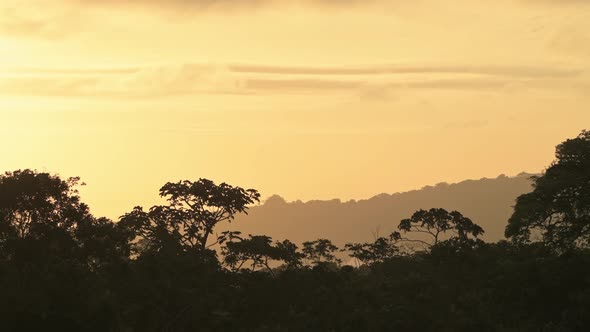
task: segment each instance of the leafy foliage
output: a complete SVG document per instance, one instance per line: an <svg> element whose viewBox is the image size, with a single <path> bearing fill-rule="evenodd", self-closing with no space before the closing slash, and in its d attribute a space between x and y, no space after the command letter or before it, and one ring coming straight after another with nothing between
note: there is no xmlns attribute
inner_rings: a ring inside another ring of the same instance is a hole
<svg viewBox="0 0 590 332"><path fill-rule="evenodd" d="M556 159L541 176L534 177L534 191L519 197L512 216L506 228L506 236L520 243L531 241L535 235L541 235L543 241L558 250L570 250L575 247L590 247L590 131L583 131L579 136L573 139L569 139L557 146L556 151Z"/></svg>
<svg viewBox="0 0 590 332"><path fill-rule="evenodd" d="M305 242L301 250L289 240L275 241L264 235L250 235L245 239L236 231L215 232L220 222L232 220L260 198L258 192L209 181L167 183L159 193L168 199L168 205L157 206L145 211L139 206L123 216L118 223L92 215L77 193L78 177L63 181L59 176L28 170L0 174L0 318L2 331L374 331L586 331L590 323L590 254L588 247L588 166L590 134L584 131L580 136L557 146L557 159L541 177L536 178L534 191L519 198L506 232L513 240L487 244L479 239L484 230L457 211L448 212L442 209L421 210L399 224L400 232L424 237L409 239L397 232L369 243L347 243L344 249L366 264L360 267L342 266L338 247L326 238ZM401 244L416 240L430 249L402 254ZM537 230L542 235L541 242L530 241ZM214 248L222 253L221 263Z"/></svg>
<svg viewBox="0 0 590 332"><path fill-rule="evenodd" d="M138 236L138 251L149 251L153 252L168 251L174 252L183 251L195 251L206 252L208 248L219 243L208 244L209 239L214 230L215 226L224 221L232 222L236 213L246 213L249 205L259 201L260 194L254 189L246 189L231 186L225 183L218 185L208 179L201 179L195 182L182 181L175 183L167 183L160 190L160 196L167 198L168 206L154 206L146 213L140 206L121 217L120 224Z"/></svg>
<svg viewBox="0 0 590 332"><path fill-rule="evenodd" d="M312 264L316 266L333 264L337 265L341 263L341 259L337 258L335 254L339 249L330 240L326 239L316 239L318 240L304 242L302 251L306 259L312 262Z"/></svg>
<svg viewBox="0 0 590 332"><path fill-rule="evenodd" d="M426 235L431 240L413 239L402 238L403 240L417 242L427 246L429 248L439 243L444 235L449 239L468 240L470 236L476 238L484 233L483 229L468 218L463 216L460 212L456 211L449 212L441 208L433 208L429 210L420 210L415 212L410 218L402 220L398 227L403 233L413 233ZM395 237L401 238L399 234L394 234Z"/></svg>
<svg viewBox="0 0 590 332"><path fill-rule="evenodd" d="M30 170L19 170L0 175L0 251L3 259L18 260L27 259L31 260L48 259L56 257L65 257L76 259L79 263L94 266L105 264L115 259L124 259L129 253L129 246L123 233L107 218L95 218L89 212L88 206L81 202L76 187L79 183L80 178L71 178L65 181L57 176L46 173L40 173Z"/></svg>
<svg viewBox="0 0 590 332"><path fill-rule="evenodd" d="M345 245L345 249L350 252L350 256L368 265L372 265L376 263L382 263L395 257L400 254L400 250L397 245L399 238L393 233L389 238L379 237L372 243L349 243Z"/></svg>

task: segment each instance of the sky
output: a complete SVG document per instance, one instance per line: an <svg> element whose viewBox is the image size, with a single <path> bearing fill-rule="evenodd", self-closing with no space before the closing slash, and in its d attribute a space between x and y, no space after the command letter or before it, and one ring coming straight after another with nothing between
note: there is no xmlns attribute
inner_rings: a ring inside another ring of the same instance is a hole
<svg viewBox="0 0 590 332"><path fill-rule="evenodd" d="M403 0L29 0L1 0L0 11L0 171L30 168L67 176L81 176L86 185L80 192L95 214L116 218L135 206L156 204L159 187L168 181L204 178L259 190L264 198L277 193L289 200L367 198L383 192L392 193L438 183L541 171L552 161L555 145L590 125L590 0L487 0L483 1Z"/></svg>

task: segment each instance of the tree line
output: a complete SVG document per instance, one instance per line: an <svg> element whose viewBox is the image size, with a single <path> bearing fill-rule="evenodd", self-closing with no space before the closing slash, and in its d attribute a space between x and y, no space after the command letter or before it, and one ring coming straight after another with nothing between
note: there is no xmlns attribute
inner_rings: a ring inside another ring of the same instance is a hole
<svg viewBox="0 0 590 332"><path fill-rule="evenodd" d="M533 191L519 197L506 227L506 240L488 244L479 238L485 230L458 211L435 208L420 210L397 223L397 231L367 243L347 243L340 249L328 239L315 239L299 244L262 235L243 234L221 228L261 199L258 191L204 179L167 183L158 191L166 203L146 209L138 206L115 221L93 215L79 197L80 178L63 179L57 175L26 169L0 174L0 291L3 296L0 313L2 331L45 330L100 331L389 331L393 330L412 331L584 331L590 322L590 136L589 130L556 146L556 160L539 176L533 177ZM345 253L354 264L342 264Z"/></svg>

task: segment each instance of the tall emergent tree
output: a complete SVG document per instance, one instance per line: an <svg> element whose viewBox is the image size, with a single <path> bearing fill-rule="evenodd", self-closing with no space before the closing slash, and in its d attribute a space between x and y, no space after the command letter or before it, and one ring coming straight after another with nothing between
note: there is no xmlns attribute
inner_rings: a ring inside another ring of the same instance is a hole
<svg viewBox="0 0 590 332"><path fill-rule="evenodd" d="M484 230L470 219L463 216L459 211L453 211L449 212L441 208L433 208L429 210L420 210L415 212L410 218L402 220L397 228L405 233L414 233L423 235L423 239L413 239L403 238L397 233L392 234L393 237L403 240L419 243L429 248L437 244L443 240L450 240L455 239L459 241L468 240L470 236L476 238L484 233Z"/></svg>
<svg viewBox="0 0 590 332"><path fill-rule="evenodd" d="M530 242L536 234L541 236L544 242L559 250L566 250L578 247L590 247L590 131L583 131L575 138L566 140L556 147L556 159L541 176L533 177L533 192L519 196L513 213L506 228L505 235L517 242Z"/></svg>
<svg viewBox="0 0 590 332"><path fill-rule="evenodd" d="M231 222L237 213L247 213L248 206L259 201L260 195L256 190L237 187L224 183L217 185L212 180L200 179L196 182L186 181L165 184L160 190L160 195L168 200L168 205L152 207L149 211L145 212L141 207L137 207L131 212L121 217L121 223L136 232L143 250L153 251L170 250L174 251L205 250L212 245L217 243L217 239L211 245L209 240L217 224L224 221Z"/></svg>

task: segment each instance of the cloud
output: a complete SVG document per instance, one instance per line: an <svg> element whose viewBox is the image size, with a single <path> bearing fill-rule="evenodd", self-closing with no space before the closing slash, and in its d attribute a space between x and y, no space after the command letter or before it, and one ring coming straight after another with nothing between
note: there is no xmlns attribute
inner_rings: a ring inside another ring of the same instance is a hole
<svg viewBox="0 0 590 332"><path fill-rule="evenodd" d="M369 97L367 91L379 92L376 97L380 97L387 94L392 90L413 89L417 90L426 89L475 90L494 90L503 89L513 82L512 80L500 79L472 78L474 79L423 79L415 81L401 81L373 83L369 81L356 80L298 79L252 79L244 81L243 88L247 90L262 92L325 92L346 90L351 91L358 90L363 97Z"/></svg>
<svg viewBox="0 0 590 332"><path fill-rule="evenodd" d="M502 89L512 82L512 80L500 79L472 78L474 79L445 79L427 80L403 83L393 83L389 85L391 87L413 89L437 89L470 90L479 90Z"/></svg>
<svg viewBox="0 0 590 332"><path fill-rule="evenodd" d="M365 82L359 81L336 80L314 79L246 79L243 86L245 89L258 90L266 90L270 91L275 90L297 90L301 91L306 90L310 90L314 91L321 90L348 89L353 89L361 87Z"/></svg>
<svg viewBox="0 0 590 332"><path fill-rule="evenodd" d="M13 68L0 68L0 72L10 74L42 75L44 74L53 75L108 75L131 74L137 73L142 69L138 67L105 68L84 69L76 68L53 68L19 67Z"/></svg>
<svg viewBox="0 0 590 332"><path fill-rule="evenodd" d="M103 19L113 11L122 11L127 14L144 12L151 15L167 17L171 13L176 19L183 16L192 17L197 14L213 11L217 14L221 13L225 15L231 12L251 11L257 9L269 7L288 7L294 5L314 6L332 8L348 8L354 4L363 4L374 1L348 0L56 0L52 1L40 0L3 0L0 4L0 35L15 37L23 37L49 39L63 38L72 34L82 32L86 29L86 24L105 24L108 20ZM134 24L132 20L128 23Z"/></svg>
<svg viewBox="0 0 590 332"><path fill-rule="evenodd" d="M271 74L294 75L380 75L403 74L472 74L502 76L515 77L571 77L580 74L582 70L526 66L421 66L391 65L356 67L302 67L280 66L240 65L230 65L229 69L234 72L241 73Z"/></svg>
<svg viewBox="0 0 590 332"><path fill-rule="evenodd" d="M572 87L587 80L580 69L555 69L543 67L449 66L408 66L402 67L378 66L363 68L352 67L330 68L284 67L253 65L235 65L186 64L148 67L90 68L36 68L0 69L0 94L9 95L72 96L132 98L155 98L178 95L221 94L253 94L342 93L355 94L364 99L382 99L386 96L391 96L393 91L416 90L474 90L505 91L530 87L538 89L553 86ZM576 77L576 79L561 80L564 77Z"/></svg>
<svg viewBox="0 0 590 332"><path fill-rule="evenodd" d="M523 0L524 4L525 3L536 5L537 4L553 6L557 7L561 7L574 5L578 6L579 5L590 5L590 2L587 0Z"/></svg>
<svg viewBox="0 0 590 332"><path fill-rule="evenodd" d="M93 78L45 78L37 77L13 78L0 78L0 94L5 95L47 96L87 96L99 93L95 90L99 80Z"/></svg>
<svg viewBox="0 0 590 332"><path fill-rule="evenodd" d="M31 36L54 37L62 34L62 28L58 25L53 24L51 20L38 19L23 17L8 13L0 14L0 32L5 35L20 36Z"/></svg>
<svg viewBox="0 0 590 332"><path fill-rule="evenodd" d="M365 4L377 2L386 3L396 1L378 0L70 0L68 1L83 4L89 4L105 6L155 6L159 7L194 8L198 8L202 9L219 7L224 8L233 7L254 8L266 5L289 5L298 4L337 7Z"/></svg>
<svg viewBox="0 0 590 332"><path fill-rule="evenodd" d="M424 75L434 74L478 75L529 78L565 78L579 76L585 70L576 68L557 68L546 66L456 66L452 65L444 66L383 65L373 66L324 67L281 66L234 64L225 66L217 66L218 69L222 67L232 73L244 75L274 75L281 76L285 75L292 76L326 76L330 77L339 76L376 76L410 74ZM52 68L18 67L0 68L0 72L8 73L29 74L82 75L104 75L135 74L147 70L161 70L165 67L155 68L126 67L104 68ZM197 72L211 72L211 68L216 66L197 64L186 64L176 68L193 75ZM169 65L168 69L174 67Z"/></svg>
<svg viewBox="0 0 590 332"><path fill-rule="evenodd" d="M251 90L244 87L244 79L232 76L225 66L197 64L185 64L136 68L132 67L126 68L26 68L7 70L0 69L0 95L50 96L77 97L143 98L147 99L181 95L218 94L251 94Z"/></svg>
<svg viewBox="0 0 590 332"><path fill-rule="evenodd" d="M414 0L410 1L404 0L61 0L67 2L85 6L90 6L117 8L136 7L164 10L172 10L182 14L193 13L195 9L200 11L213 10L249 10L270 7L281 7L285 8L294 6L334 10L339 9L354 9L372 7L381 10L393 8L397 9L408 8L422 8L447 7L447 1L441 0ZM521 0L517 2L506 0L498 3L514 6L519 3L527 7L532 6L550 6L554 8L561 7L584 6L590 4L589 0ZM458 1L458 6L464 6L473 2L471 1Z"/></svg>
<svg viewBox="0 0 590 332"><path fill-rule="evenodd" d="M16 3L9 1L0 5L0 35L14 36L19 37L33 37L47 39L52 39L61 38L77 31L84 25L84 20L80 18L80 13L70 8L65 8L58 6L50 6L46 4L40 3L34 5L29 3L24 4L16 2Z"/></svg>

